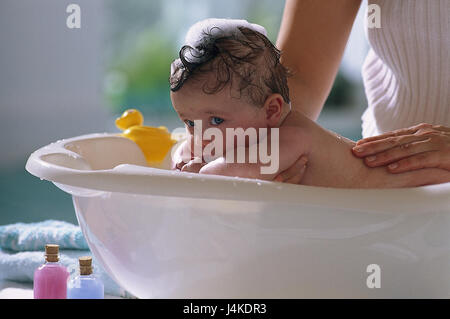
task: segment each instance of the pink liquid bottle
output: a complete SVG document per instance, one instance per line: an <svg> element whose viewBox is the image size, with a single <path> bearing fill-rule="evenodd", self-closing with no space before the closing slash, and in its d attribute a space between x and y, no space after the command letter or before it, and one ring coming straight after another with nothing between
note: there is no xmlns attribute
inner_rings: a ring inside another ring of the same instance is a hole
<svg viewBox="0 0 450 319"><path fill-rule="evenodd" d="M46 262L35 270L33 287L34 293L34 299L66 299L67 293L67 282L69 275L67 270L59 261L59 246L57 245L47 244L45 248L45 256Z"/></svg>

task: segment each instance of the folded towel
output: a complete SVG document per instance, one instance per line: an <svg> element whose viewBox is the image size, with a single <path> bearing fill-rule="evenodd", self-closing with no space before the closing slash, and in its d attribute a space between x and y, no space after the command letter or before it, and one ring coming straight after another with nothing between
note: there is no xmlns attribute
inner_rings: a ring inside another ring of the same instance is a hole
<svg viewBox="0 0 450 319"><path fill-rule="evenodd" d="M60 245L60 261L68 270L72 277L79 273L78 261L78 257L83 256L92 256L82 234L80 227L63 221L48 220L48 221L26 224L22 223L0 226L0 280L6 280L20 282L32 282L35 269L45 262L45 244L50 243ZM115 283L93 257L94 274L103 281L106 294L128 298L134 297Z"/></svg>
<svg viewBox="0 0 450 319"><path fill-rule="evenodd" d="M27 224L21 223L0 226L0 248L15 251L44 251L45 245L50 243L59 245L61 249L73 249L88 250L89 248L82 234L80 227L67 222L54 220L47 220L42 222L32 223Z"/></svg>

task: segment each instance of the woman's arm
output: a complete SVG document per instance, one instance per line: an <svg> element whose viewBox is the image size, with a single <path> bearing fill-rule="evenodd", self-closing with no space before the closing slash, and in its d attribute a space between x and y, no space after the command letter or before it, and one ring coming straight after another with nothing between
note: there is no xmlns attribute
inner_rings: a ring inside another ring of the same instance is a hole
<svg viewBox="0 0 450 319"><path fill-rule="evenodd" d="M295 110L300 111L310 118L316 120L330 91L340 64L342 57L353 23L362 0L286 0L285 7L276 46L282 51L281 62L295 74L288 79L292 106Z"/></svg>

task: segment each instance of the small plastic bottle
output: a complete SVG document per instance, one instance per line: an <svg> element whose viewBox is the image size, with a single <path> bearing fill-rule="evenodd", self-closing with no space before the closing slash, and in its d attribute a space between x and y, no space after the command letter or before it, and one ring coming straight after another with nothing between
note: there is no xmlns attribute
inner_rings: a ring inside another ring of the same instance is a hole
<svg viewBox="0 0 450 319"><path fill-rule="evenodd" d="M59 245L47 244L45 247L45 258L46 262L35 270L34 274L33 287L34 299L66 299L67 293L67 282L69 275L67 270L59 261Z"/></svg>
<svg viewBox="0 0 450 319"><path fill-rule="evenodd" d="M102 281L93 274L92 257L88 256L83 257L79 257L80 275L70 279L67 286L67 299L104 299L104 286Z"/></svg>

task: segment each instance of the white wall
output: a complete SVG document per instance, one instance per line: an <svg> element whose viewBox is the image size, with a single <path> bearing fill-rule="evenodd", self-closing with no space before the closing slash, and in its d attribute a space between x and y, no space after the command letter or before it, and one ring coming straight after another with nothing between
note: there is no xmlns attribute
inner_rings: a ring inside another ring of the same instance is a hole
<svg viewBox="0 0 450 319"><path fill-rule="evenodd" d="M105 130L107 115L106 109L102 104L102 52L103 0L79 0L73 1L57 0L1 0L0 5L0 147L0 168L23 165L29 153L39 147L59 139L92 132L101 132ZM67 14L65 9L69 3L78 3L81 8L81 29L68 29L66 25Z"/></svg>

